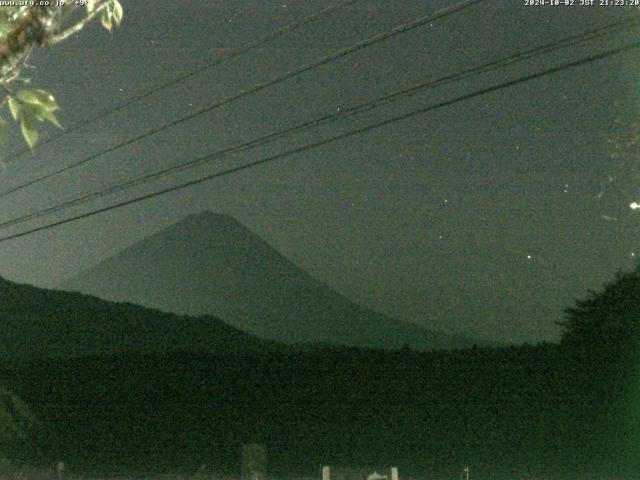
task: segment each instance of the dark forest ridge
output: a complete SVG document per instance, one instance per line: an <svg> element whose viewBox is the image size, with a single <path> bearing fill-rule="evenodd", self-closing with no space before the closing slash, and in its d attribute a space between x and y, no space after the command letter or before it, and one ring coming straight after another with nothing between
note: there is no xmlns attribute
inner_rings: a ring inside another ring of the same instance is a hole
<svg viewBox="0 0 640 480"><path fill-rule="evenodd" d="M254 353L274 351L280 348L275 342L260 339L240 331L211 316L192 317L175 315L126 303L114 303L83 294L48 290L11 282L0 278L0 334L3 339L0 352L0 358L13 360L54 357L73 357L131 352L143 353L162 352L174 349L181 349L219 354Z"/></svg>
<svg viewBox="0 0 640 480"><path fill-rule="evenodd" d="M620 273L599 292L592 292L567 310L562 343L428 352L337 347L300 349L253 338L211 317L180 317L129 304L117 304L76 293L54 292L0 280L5 348L21 348L22 356L49 353L74 357L2 363L3 387L24 401L38 423L23 422L17 414L20 403L4 394L5 419L17 419L27 439L1 443L9 457L52 465L61 458L83 476L147 478L149 473L186 472L188 477L237 477L238 450L246 442L261 442L269 449L269 471L273 478L306 478L321 465L397 465L407 478L455 478L463 465L470 465L477 480L525 478L581 479L585 480L637 478L640 416L637 388L640 360L638 337L640 266L634 272Z"/></svg>
<svg viewBox="0 0 640 480"><path fill-rule="evenodd" d="M390 352L355 348L239 356L181 353L107 355L28 363L0 370L5 381L31 408L44 427L26 448L36 447L52 465L61 458L87 478L153 478L168 472L183 472L182 478L238 478L238 453L243 443L258 441L267 445L270 478L295 479L312 477L322 465L397 465L405 478L457 478L463 465L471 466L475 480L507 480L527 478L551 478L559 480L637 479L638 465L638 404L628 405L624 395L637 373L636 362L603 362L598 354L587 358L559 345L543 345L428 352L405 350Z"/></svg>
<svg viewBox="0 0 640 480"><path fill-rule="evenodd" d="M467 347L484 342L470 338L432 331L416 325L397 320L358 305L302 270L231 216L201 211L136 243L62 285L63 289L80 291L114 301L126 301L180 314L195 315L213 315L240 329L260 337L288 343L308 343L313 342L379 348L449 349Z"/></svg>

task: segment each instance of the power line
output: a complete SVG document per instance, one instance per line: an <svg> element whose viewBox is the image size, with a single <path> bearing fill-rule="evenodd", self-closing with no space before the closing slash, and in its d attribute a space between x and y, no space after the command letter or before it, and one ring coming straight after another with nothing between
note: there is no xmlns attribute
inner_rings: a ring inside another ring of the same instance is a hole
<svg viewBox="0 0 640 480"><path fill-rule="evenodd" d="M301 74L339 59L375 44L417 28L424 25L460 11L484 0L465 0L455 5L421 17L411 22L402 24L387 32L375 35L353 45L337 51L324 57L317 61L294 69L256 85L243 90L188 115L155 128L151 129L144 133L84 158L71 164L0 193L1 198L52 177L78 167L121 148L138 142L146 138L213 110L297 76Z"/></svg>
<svg viewBox="0 0 640 480"><path fill-rule="evenodd" d="M170 174L196 167L205 163L260 146L286 136L333 122L380 107L384 105L416 93L421 90L433 88L492 71L529 59L600 37L622 27L637 26L640 19L632 19L617 22L562 39L522 52L518 52L503 58L430 81L420 83L410 87L355 106L336 113L329 114L234 146L228 147L187 162L174 165L152 173L139 176L123 183L116 184L95 192L87 193L59 204L19 216L0 223L0 228L4 228L48 215L111 194L116 193Z"/></svg>
<svg viewBox="0 0 640 480"><path fill-rule="evenodd" d="M161 91L185 81L206 71L214 68L252 51L272 41L277 40L282 36L293 32L302 27L351 4L355 3L360 0L345 0L335 5L291 23L275 31L266 34L247 46L236 49L230 53L212 62L199 67L156 86L144 92L134 96L114 107L104 111L82 121L60 133L52 136L35 145L34 149L40 148L88 125L120 111ZM17 158L32 150L26 147L11 158Z"/></svg>
<svg viewBox="0 0 640 480"><path fill-rule="evenodd" d="M103 213L137 203L206 182L211 180L243 171L268 163L332 143L404 120L438 109L529 81L592 62L640 48L640 41L557 66L511 80L445 101L434 104L344 133L267 157L239 166L231 168L147 194L71 217L0 238L0 242L8 241Z"/></svg>

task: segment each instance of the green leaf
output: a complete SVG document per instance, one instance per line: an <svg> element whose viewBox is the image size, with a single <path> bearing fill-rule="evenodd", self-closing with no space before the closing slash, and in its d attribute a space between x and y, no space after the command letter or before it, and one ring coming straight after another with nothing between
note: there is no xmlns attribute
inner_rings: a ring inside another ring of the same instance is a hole
<svg viewBox="0 0 640 480"><path fill-rule="evenodd" d="M123 18L123 8L119 1L117 0L113 0L113 19L118 27L121 23Z"/></svg>
<svg viewBox="0 0 640 480"><path fill-rule="evenodd" d="M9 21L6 15L2 14L2 12L0 12L0 37L5 37L16 27L13 23Z"/></svg>
<svg viewBox="0 0 640 480"><path fill-rule="evenodd" d="M37 96L36 96L32 90L21 90L17 92L16 97L19 101L27 103L36 104L40 103L40 101Z"/></svg>
<svg viewBox="0 0 640 480"><path fill-rule="evenodd" d="M28 115L32 118L33 118L39 122L44 122L45 118L44 116L45 110L39 109L30 109L30 110Z"/></svg>
<svg viewBox="0 0 640 480"><path fill-rule="evenodd" d="M123 8L119 0L111 0L107 5L101 12L101 23L107 30L112 31L114 21L117 26L119 26L122 20L123 16Z"/></svg>
<svg viewBox="0 0 640 480"><path fill-rule="evenodd" d="M58 107L56 100L49 92L41 89L34 89L32 90L20 90L16 95L17 99L23 102L51 111L55 111Z"/></svg>
<svg viewBox="0 0 640 480"><path fill-rule="evenodd" d="M34 125L33 118L28 115L23 115L21 121L21 130L24 138L30 148L33 148L38 139L38 132Z"/></svg>
<svg viewBox="0 0 640 480"><path fill-rule="evenodd" d="M9 109L14 119L20 122L23 136L30 147L33 148L38 139L38 132L36 126L36 121L41 122L47 121L59 128L63 128L54 114L58 107L57 102L53 96L45 90L39 89L31 90L20 90L15 97L11 96L7 97Z"/></svg>
<svg viewBox="0 0 640 480"><path fill-rule="evenodd" d="M9 109L14 120L18 120L21 114L21 106L19 102L14 97L10 96L8 98L8 103Z"/></svg>
<svg viewBox="0 0 640 480"><path fill-rule="evenodd" d="M110 12L108 7L103 10L102 9L101 18L101 22L104 28L105 28L109 31L113 30L112 29L112 20L111 18L112 16Z"/></svg>
<svg viewBox="0 0 640 480"><path fill-rule="evenodd" d="M44 115L44 119L49 121L51 123L58 128L63 129L62 125L60 124L58 120L52 112L48 111L46 111Z"/></svg>

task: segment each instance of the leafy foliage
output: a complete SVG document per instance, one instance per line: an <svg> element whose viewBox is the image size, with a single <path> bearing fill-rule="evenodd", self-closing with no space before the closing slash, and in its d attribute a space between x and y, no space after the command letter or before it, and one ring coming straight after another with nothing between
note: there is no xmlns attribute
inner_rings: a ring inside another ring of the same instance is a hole
<svg viewBox="0 0 640 480"><path fill-rule="evenodd" d="M618 351L623 352L637 351L640 341L640 264L633 272L623 273L618 273L614 281L606 285L601 292L590 291L586 299L576 301L575 307L565 309L566 319L561 324L565 329L562 339L563 344L576 345L599 351L606 350L610 352Z"/></svg>
<svg viewBox="0 0 640 480"><path fill-rule="evenodd" d="M7 92L4 102L7 106L14 120L20 123L21 132L27 144L32 148L38 139L38 123L48 121L57 127L62 128L54 114L58 107L54 97L50 92L41 89L21 90L14 95L9 88L9 84L17 80L28 81L20 78L18 74L7 78L0 78L0 84ZM86 16L71 27L66 30L64 26L60 25L52 31L52 36L59 35L63 39L79 30L94 17L99 15L101 23L107 30L111 31L114 24L120 26L123 16L123 8L118 0L86 0L86 2L76 2L77 5L84 3L86 7ZM6 47L8 38L17 32L22 23L32 20L30 16L32 6L2 6L0 10L0 43L5 42ZM4 135L9 124L0 116L0 135ZM63 17L62 13L66 7L57 7L56 16L60 22Z"/></svg>
<svg viewBox="0 0 640 480"><path fill-rule="evenodd" d="M33 147L38 138L38 132L36 128L36 122L41 122L48 121L59 128L62 128L54 114L58 107L56 100L49 92L41 89L34 90L21 90L17 92L16 96L8 96L8 106L12 116L16 121L20 122L22 133L29 146Z"/></svg>
<svg viewBox="0 0 640 480"><path fill-rule="evenodd" d="M408 478L445 478L457 478L461 465L472 465L475 478L545 478L566 479L637 478L640 442L629 444L629 458L623 458L607 446L620 435L620 426L630 419L609 407L618 394L615 376L621 365L612 365L608 375L595 382L591 367L554 345L547 345L418 353L407 349L394 352L343 347L257 354L213 355L191 350L149 354L129 353L28 363L6 373L13 390L26 395L43 426L40 441L47 459L62 459L88 472L114 468L114 458L121 474L145 475L149 471L170 471L177 468L192 472L201 465L215 466L230 474L237 471L239 444L257 441L267 444L269 469L275 479L308 476L320 465L399 465ZM610 430L601 426L614 414L616 422ZM620 475L626 469L632 469L633 475Z"/></svg>
<svg viewBox="0 0 640 480"><path fill-rule="evenodd" d="M117 26L120 26L123 16L123 9L121 5L118 0L114 0L108 4L108 5L103 11L101 18L101 23L107 30L111 31L114 21Z"/></svg>
<svg viewBox="0 0 640 480"><path fill-rule="evenodd" d="M20 20L28 13L29 7L25 5L26 6L4 6L0 7L0 39L3 40L12 32L15 27L15 24Z"/></svg>

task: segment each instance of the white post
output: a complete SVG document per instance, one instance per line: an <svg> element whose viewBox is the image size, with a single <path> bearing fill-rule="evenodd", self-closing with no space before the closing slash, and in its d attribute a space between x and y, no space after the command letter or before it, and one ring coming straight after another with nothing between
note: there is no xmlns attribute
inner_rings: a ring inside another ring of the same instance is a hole
<svg viewBox="0 0 640 480"><path fill-rule="evenodd" d="M399 480L398 475L398 468L396 467L391 467L391 480Z"/></svg>
<svg viewBox="0 0 640 480"><path fill-rule="evenodd" d="M323 466L322 469L322 480L330 480L330 467L328 466Z"/></svg>

